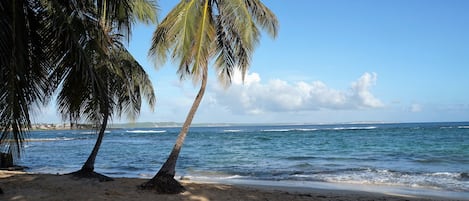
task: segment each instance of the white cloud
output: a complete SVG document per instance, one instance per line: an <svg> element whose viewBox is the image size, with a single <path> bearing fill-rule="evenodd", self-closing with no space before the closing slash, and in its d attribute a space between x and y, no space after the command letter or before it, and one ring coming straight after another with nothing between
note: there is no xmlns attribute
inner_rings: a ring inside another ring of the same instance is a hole
<svg viewBox="0 0 469 201"><path fill-rule="evenodd" d="M364 73L356 82L352 83L352 91L355 97L354 99L360 101L357 103L363 107L369 107L373 108L382 107L383 105L381 101L379 99L375 98L373 94L369 91L371 87L372 86L376 84L377 77L376 73Z"/></svg>
<svg viewBox="0 0 469 201"><path fill-rule="evenodd" d="M244 83L243 83L242 79L242 75L239 71L235 71L232 81L234 85L243 85L248 86L255 83L259 83L261 80L259 74L255 73L253 73L249 74L249 73L245 76Z"/></svg>
<svg viewBox="0 0 469 201"><path fill-rule="evenodd" d="M270 80L263 84L258 73L247 73L244 84L242 83L240 73L235 73L232 85L227 90L214 85L210 89L211 103L220 105L225 109L237 114L259 114L271 112L294 111L311 111L328 109L331 110L345 110L356 109L377 108L384 107L383 103L370 92L370 88L376 84L377 76L375 73L364 73L359 79L352 83L348 90L339 90L331 88L321 81L315 81L310 83L304 82L295 82L293 83L278 79Z"/></svg>
<svg viewBox="0 0 469 201"><path fill-rule="evenodd" d="M410 111L413 112L421 112L422 110L422 106L419 104L412 104L410 107Z"/></svg>

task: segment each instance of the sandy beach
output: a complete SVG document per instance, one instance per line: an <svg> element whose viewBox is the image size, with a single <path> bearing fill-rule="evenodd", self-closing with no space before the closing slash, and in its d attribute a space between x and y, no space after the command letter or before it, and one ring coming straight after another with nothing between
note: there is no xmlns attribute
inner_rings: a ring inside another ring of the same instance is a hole
<svg viewBox="0 0 469 201"><path fill-rule="evenodd" d="M340 190L308 189L295 190L295 188L285 188L262 186L244 185L232 185L186 181L182 183L186 187L187 191L181 194L175 195L161 195L151 191L140 190L136 187L145 181L143 179L127 178L116 178L115 181L107 182L99 182L95 180L85 179L75 179L71 176L65 175L31 174L22 172L6 171L0 171L0 187L5 193L0 195L0 200L9 201L30 201L37 200L48 201L69 200L92 201L97 200L128 201L133 200L137 201L154 200L185 201L214 201L218 200L229 201L239 201L243 200L262 201L308 200L331 201L347 200L352 201L378 200L382 201L387 200L393 201L442 200L458 200L456 199L447 199L440 197L426 197L394 195L356 191Z"/></svg>

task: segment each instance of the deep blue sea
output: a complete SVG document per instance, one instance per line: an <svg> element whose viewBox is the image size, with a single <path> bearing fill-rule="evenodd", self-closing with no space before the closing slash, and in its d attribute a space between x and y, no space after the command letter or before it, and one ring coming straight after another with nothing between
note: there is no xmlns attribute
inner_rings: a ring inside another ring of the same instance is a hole
<svg viewBox="0 0 469 201"><path fill-rule="evenodd" d="M286 181L294 183L320 182L346 184L365 184L402 187L420 189L433 189L452 192L469 193L469 123L416 123L394 124L351 124L303 125L247 126L203 127L192 127L188 135L177 165L177 175L192 179L245 180L264 181ZM96 170L112 177L129 177L148 178L154 175L168 155L176 139L179 128L159 128L109 129L106 133L100 152L96 161ZM30 133L29 139L19 165L27 166L29 172L48 173L66 173L78 170L86 159L91 150L96 138L95 132L82 130L61 130L59 131L34 131Z"/></svg>

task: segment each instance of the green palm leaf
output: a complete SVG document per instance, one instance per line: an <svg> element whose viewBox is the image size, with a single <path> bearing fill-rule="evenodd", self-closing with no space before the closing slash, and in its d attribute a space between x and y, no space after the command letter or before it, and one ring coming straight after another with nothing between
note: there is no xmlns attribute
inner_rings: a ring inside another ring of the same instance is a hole
<svg viewBox="0 0 469 201"><path fill-rule="evenodd" d="M15 152L19 154L27 131L31 124L30 117L36 106L48 102L54 92L59 91L57 95L58 108L64 119L74 121L84 120L98 125L112 116L116 106L120 105L118 109L129 115L133 119L138 115L142 97L147 97L152 106L154 102L154 96L150 81L143 69L123 47L121 41L130 35L131 26L138 20L148 23L156 23L156 7L152 1L144 0L91 0L63 1L7 0L0 2L0 78L6 84L0 85L0 124L1 130L0 145L1 151ZM116 83L125 88L125 90L111 90ZM112 57L125 56L125 59L117 60ZM115 92L128 92L124 96ZM107 123L103 123L100 127L105 128Z"/></svg>
<svg viewBox="0 0 469 201"><path fill-rule="evenodd" d="M0 87L0 125L1 129L0 146L2 152L20 155L21 148L28 130L31 126L30 114L42 103L46 103L50 96L46 93L47 89L47 73L50 66L47 53L43 47L43 45L48 43L51 38L41 34L41 29L43 25L43 18L44 11L37 2L21 1L0 1L0 22L1 26L0 37L0 76L3 83Z"/></svg>

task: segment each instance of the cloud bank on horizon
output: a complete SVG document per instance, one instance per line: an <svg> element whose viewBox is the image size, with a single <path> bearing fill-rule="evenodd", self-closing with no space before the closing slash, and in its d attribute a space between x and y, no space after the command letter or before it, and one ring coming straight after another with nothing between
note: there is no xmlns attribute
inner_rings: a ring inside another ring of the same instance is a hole
<svg viewBox="0 0 469 201"><path fill-rule="evenodd" d="M351 82L349 88L345 90L341 90L332 88L322 81L315 81L308 83L303 81L295 82L290 82L279 79L273 79L263 83L259 74L254 72L247 74L243 83L241 77L241 73L237 72L234 75L232 85L227 89L222 88L218 85L212 85L209 91L210 100L211 104L216 104L235 114L245 114L254 115L275 112L291 112L306 111L329 110L347 110L366 109L381 108L386 105L371 92L371 88L376 84L378 74L366 72L355 81Z"/></svg>

